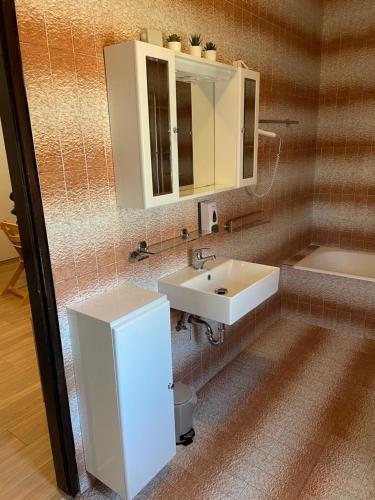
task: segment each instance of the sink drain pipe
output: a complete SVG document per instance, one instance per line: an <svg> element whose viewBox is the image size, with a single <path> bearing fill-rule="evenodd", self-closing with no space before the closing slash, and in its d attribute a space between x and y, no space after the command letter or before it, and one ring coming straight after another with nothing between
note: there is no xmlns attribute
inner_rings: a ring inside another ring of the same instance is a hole
<svg viewBox="0 0 375 500"><path fill-rule="evenodd" d="M224 343L224 332L225 328L224 324L219 323L219 336L216 338L213 332L212 328L208 322L198 317L193 315L189 315L188 320L187 318L188 323L193 324L200 326L205 326L205 333L211 345L218 345Z"/></svg>

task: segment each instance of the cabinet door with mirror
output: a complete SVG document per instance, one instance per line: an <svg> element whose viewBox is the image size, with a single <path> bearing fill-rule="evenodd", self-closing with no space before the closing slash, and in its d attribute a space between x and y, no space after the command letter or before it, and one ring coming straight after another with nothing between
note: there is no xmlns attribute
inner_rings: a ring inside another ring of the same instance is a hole
<svg viewBox="0 0 375 500"><path fill-rule="evenodd" d="M215 184L215 96L213 83L193 83L181 81L176 81L176 88L178 143L179 187L181 197L192 195L200 190L210 190Z"/></svg>
<svg viewBox="0 0 375 500"><path fill-rule="evenodd" d="M250 70L242 69L238 69L238 75L239 95L240 99L239 110L240 130L238 152L238 183L239 187L256 184L257 180L257 163L258 141L259 103L259 73Z"/></svg>
<svg viewBox="0 0 375 500"><path fill-rule="evenodd" d="M105 53L108 97L118 204L123 207L134 208L147 208L177 201L179 197L176 100L175 61L173 53L167 49L140 42L130 42L107 47Z"/></svg>

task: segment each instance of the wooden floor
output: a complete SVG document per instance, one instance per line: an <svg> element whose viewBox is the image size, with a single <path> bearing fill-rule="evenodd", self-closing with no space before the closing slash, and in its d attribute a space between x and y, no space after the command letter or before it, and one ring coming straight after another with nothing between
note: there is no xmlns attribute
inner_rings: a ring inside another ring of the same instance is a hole
<svg viewBox="0 0 375 500"><path fill-rule="evenodd" d="M12 500L25 499L29 500L59 499L63 496L56 488L48 431L31 326L29 304L21 306L21 299L8 294L0 297L0 499ZM0 264L0 289L1 291L17 264L16 260Z"/></svg>

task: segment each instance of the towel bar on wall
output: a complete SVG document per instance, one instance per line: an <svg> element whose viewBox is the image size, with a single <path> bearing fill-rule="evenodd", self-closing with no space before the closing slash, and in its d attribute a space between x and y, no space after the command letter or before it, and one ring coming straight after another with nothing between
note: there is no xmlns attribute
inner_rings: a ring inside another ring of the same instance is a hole
<svg viewBox="0 0 375 500"><path fill-rule="evenodd" d="M242 230L248 229L256 226L271 222L270 216L266 212L265 210L257 210L242 215L229 220L224 224L224 228L229 232L236 232Z"/></svg>

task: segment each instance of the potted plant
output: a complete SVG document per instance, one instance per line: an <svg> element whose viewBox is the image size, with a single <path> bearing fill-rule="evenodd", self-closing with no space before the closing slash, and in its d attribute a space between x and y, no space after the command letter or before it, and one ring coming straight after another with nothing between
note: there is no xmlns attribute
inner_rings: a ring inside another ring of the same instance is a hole
<svg viewBox="0 0 375 500"><path fill-rule="evenodd" d="M212 61L216 61L216 45L212 42L208 42L205 44L204 51L204 55L206 59Z"/></svg>
<svg viewBox="0 0 375 500"><path fill-rule="evenodd" d="M170 34L167 38L168 48L177 52L181 52L181 38L179 35L175 34Z"/></svg>
<svg viewBox="0 0 375 500"><path fill-rule="evenodd" d="M201 57L202 48L201 47L201 35L196 33L192 35L191 36L189 42L190 42L190 46L189 48L190 54L196 57Z"/></svg>

